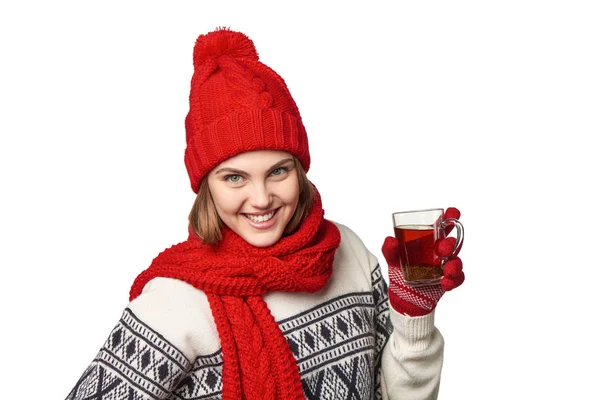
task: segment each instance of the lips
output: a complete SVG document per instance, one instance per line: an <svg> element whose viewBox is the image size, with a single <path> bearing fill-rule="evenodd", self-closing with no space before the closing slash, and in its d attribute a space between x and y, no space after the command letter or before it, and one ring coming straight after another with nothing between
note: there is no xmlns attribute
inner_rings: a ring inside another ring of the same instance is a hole
<svg viewBox="0 0 600 400"><path fill-rule="evenodd" d="M258 229L267 229L274 225L277 219L279 208L266 213L260 214L243 214L246 219L251 226Z"/></svg>
<svg viewBox="0 0 600 400"><path fill-rule="evenodd" d="M276 211L277 210L274 210L270 212L269 213L260 215L250 214L244 214L247 218L253 222L258 223L266 222L267 221L271 219L274 215Z"/></svg>

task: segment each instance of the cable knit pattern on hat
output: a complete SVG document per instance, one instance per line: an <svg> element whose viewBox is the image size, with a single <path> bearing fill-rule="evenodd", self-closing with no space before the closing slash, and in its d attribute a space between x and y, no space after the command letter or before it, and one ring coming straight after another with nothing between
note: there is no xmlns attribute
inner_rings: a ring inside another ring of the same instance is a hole
<svg viewBox="0 0 600 400"><path fill-rule="evenodd" d="M194 73L191 81L190 108L185 122L186 140L185 163L193 191L197 192L203 177L218 164L239 153L256 150L276 150L289 152L299 159L305 171L309 170L310 162L307 136L297 107L283 79L272 69L260 62L254 44L246 35L226 29L220 29L198 37L194 50Z"/></svg>

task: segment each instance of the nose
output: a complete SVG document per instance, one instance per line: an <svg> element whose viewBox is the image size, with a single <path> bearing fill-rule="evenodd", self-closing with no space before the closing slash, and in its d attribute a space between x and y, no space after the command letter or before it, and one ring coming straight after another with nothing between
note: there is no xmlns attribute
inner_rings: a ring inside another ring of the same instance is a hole
<svg viewBox="0 0 600 400"><path fill-rule="evenodd" d="M252 206L258 209L267 209L271 204L271 195L267 186L263 183L255 183L252 187L252 191L250 199L250 202Z"/></svg>

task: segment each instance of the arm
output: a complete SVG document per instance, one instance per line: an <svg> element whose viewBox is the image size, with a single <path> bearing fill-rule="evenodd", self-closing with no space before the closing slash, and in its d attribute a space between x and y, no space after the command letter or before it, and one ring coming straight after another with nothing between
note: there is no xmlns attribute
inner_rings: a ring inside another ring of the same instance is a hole
<svg viewBox="0 0 600 400"><path fill-rule="evenodd" d="M391 319L394 329L391 337L382 355L382 390L384 399L436 399L438 394L443 357L443 350L444 344L442 336L434 326L434 313L419 317L409 317L398 313L391 309Z"/></svg>
<svg viewBox="0 0 600 400"><path fill-rule="evenodd" d="M212 319L210 308L205 294L184 282L167 278L155 278L146 285L141 295L131 302L95 359L84 373L67 398L71 400L109 398L114 400L184 398L213 394L217 389L211 387L202 389L196 382L198 375L220 363L216 354L219 347L218 335ZM207 374L217 376L220 372L214 371Z"/></svg>
<svg viewBox="0 0 600 400"><path fill-rule="evenodd" d="M382 380L383 392L388 394L389 399L403 398L418 399L437 399L443 356L443 339L434 325L435 307L444 293L458 287L464 282L461 259L456 256L461 248L455 249L456 238L445 238L436 243L435 252L441 257L447 258L444 268L444 275L440 284L422 287L411 287L406 285L401 273L398 243L394 238L389 237L385 240L382 250L388 264L390 285L389 296L391 319L394 329L390 340L383 353L382 360L383 379ZM446 212L446 218L460 218L460 212L454 208L449 208Z"/></svg>
<svg viewBox="0 0 600 400"><path fill-rule="evenodd" d="M374 315L375 355L374 373L375 399L436 399L439 384L444 343L442 337L434 325L434 313L423 316L412 317L404 315L390 307L390 300L388 296L388 286L377 259L366 247L359 237L345 226L339 224L344 240L348 242L356 260L361 265L372 292L375 309Z"/></svg>
<svg viewBox="0 0 600 400"><path fill-rule="evenodd" d="M373 284L374 297L377 304L376 323L378 359L376 374L379 387L376 398L389 399L437 399L442 365L444 341L441 335L434 325L434 312L430 313L424 316L412 317L401 314L389 306L388 289L385 280L376 278L381 276L380 268L375 257L371 256L371 264L374 265Z"/></svg>
<svg viewBox="0 0 600 400"><path fill-rule="evenodd" d="M136 399L167 399L190 370L191 364L184 354L166 340L166 339L136 317L130 309L126 309L120 319L96 357L83 374L67 397L67 400L75 400L93 398L109 398L117 400Z"/></svg>

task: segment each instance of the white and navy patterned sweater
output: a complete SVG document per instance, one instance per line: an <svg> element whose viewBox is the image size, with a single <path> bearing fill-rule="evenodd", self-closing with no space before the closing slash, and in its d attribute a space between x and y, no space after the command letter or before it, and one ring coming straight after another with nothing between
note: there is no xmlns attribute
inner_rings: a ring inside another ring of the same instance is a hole
<svg viewBox="0 0 600 400"><path fill-rule="evenodd" d="M386 284L376 259L351 230L337 223L342 234L341 244L335 255L333 275L325 287L317 293L268 293L264 298L284 334L297 361L306 399L436 399L438 391L443 351L443 340L433 323L433 314L415 318L405 316L389 309ZM97 356L66 398L75 400L94 399L128 400L149 399L221 399L223 359L217 332L206 296L203 292L182 281L169 278L155 278L147 284L141 295L130 303Z"/></svg>

